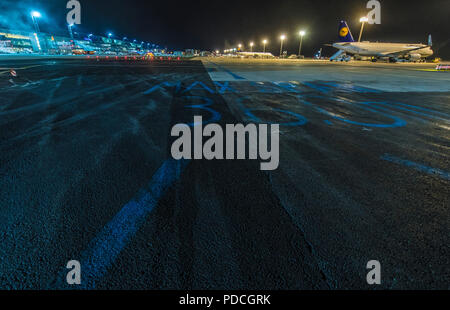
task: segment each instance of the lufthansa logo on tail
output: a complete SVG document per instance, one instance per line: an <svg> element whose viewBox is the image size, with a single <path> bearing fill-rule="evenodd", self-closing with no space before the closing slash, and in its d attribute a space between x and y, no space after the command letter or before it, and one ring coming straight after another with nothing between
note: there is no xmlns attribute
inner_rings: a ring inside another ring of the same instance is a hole
<svg viewBox="0 0 450 310"><path fill-rule="evenodd" d="M346 37L348 35L349 31L347 27L343 27L340 31L340 36L342 37Z"/></svg>

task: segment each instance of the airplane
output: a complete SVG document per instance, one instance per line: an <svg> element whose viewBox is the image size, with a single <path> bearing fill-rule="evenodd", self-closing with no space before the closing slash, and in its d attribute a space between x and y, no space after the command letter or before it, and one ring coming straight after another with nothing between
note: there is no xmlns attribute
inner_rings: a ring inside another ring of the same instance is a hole
<svg viewBox="0 0 450 310"><path fill-rule="evenodd" d="M340 50L329 59L332 61L338 60L345 61L349 61L352 57L348 55L354 55L360 57L370 57L374 63L375 62L380 59L388 59L389 62L406 61L412 61L414 62L421 61L430 56L434 53L432 49L432 38L429 34L428 45L420 44L389 43L361 42L355 42L349 27L346 21L341 21L339 27L339 36L340 42L330 45Z"/></svg>
<svg viewBox="0 0 450 310"><path fill-rule="evenodd" d="M237 52L237 55L246 58L262 58L271 59L276 57L271 54L272 53L250 52Z"/></svg>

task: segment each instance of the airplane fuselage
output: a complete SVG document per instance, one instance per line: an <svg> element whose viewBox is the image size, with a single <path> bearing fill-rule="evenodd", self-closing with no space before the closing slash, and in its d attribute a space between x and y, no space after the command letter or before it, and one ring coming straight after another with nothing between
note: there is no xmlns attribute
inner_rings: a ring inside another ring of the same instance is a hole
<svg viewBox="0 0 450 310"><path fill-rule="evenodd" d="M334 47L345 52L349 54L356 55L374 57L390 57L390 54L394 54L400 51L404 52L396 57L398 58L407 58L413 55L420 55L421 58L425 58L434 54L430 46L422 44L389 43L360 42L343 42L341 43L334 43L333 46Z"/></svg>

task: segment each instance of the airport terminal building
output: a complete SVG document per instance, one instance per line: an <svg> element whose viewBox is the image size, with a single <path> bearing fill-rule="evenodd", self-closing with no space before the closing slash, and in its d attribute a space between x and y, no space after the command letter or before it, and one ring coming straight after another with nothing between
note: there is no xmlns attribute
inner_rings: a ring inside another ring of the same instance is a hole
<svg viewBox="0 0 450 310"><path fill-rule="evenodd" d="M104 54L117 55L151 51L156 52L160 51L160 47L156 44L131 42L126 40L120 40L101 36L85 35L74 33L72 38L63 36L59 36L45 33L40 33L2 29L0 29L0 54L40 54L61 55L84 54L88 55L97 54Z"/></svg>

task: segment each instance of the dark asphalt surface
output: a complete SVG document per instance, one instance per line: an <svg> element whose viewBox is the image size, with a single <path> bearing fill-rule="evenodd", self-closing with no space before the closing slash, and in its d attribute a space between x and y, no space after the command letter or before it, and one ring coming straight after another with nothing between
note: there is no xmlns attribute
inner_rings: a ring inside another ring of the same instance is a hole
<svg viewBox="0 0 450 310"><path fill-rule="evenodd" d="M117 289L450 289L450 92L389 93L326 79L321 81L272 83L246 81L213 82L201 61L120 62L87 60L42 60L30 62L0 62L0 241L0 289L68 289L65 279L67 262L74 259L82 262L82 288ZM259 122L280 123L280 168L271 172L260 171L259 161L191 161L158 174L171 157L171 128L178 123L191 123L195 114L207 120L213 115L220 115L219 125ZM366 263L372 260L380 261L382 268L382 285L375 287L366 284ZM19 75L11 81L6 69L14 66ZM308 119L306 124L291 126L301 117ZM149 191L157 200L144 200ZM118 225L123 214L125 226Z"/></svg>

